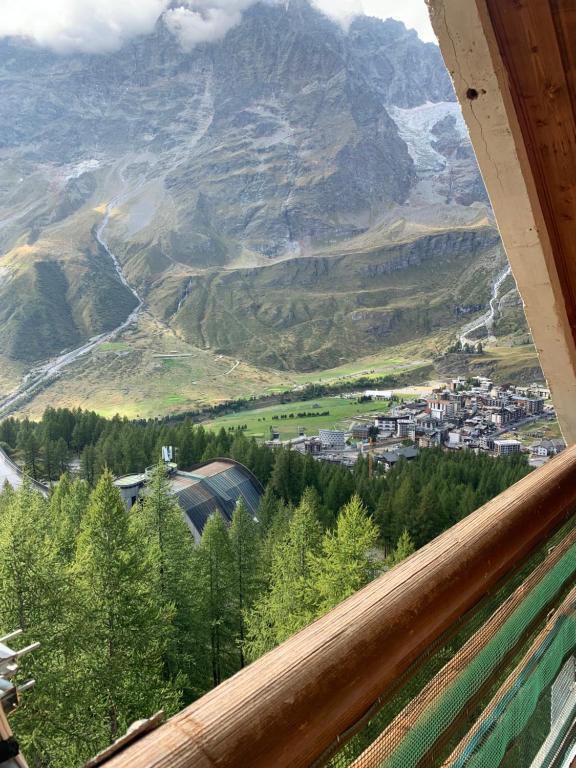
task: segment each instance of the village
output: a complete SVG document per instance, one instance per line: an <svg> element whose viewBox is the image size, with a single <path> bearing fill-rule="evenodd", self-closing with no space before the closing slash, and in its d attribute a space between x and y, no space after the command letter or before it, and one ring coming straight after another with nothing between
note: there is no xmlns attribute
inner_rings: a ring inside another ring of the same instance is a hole
<svg viewBox="0 0 576 768"><path fill-rule="evenodd" d="M288 447L302 453L309 453L319 460L353 467L360 456L369 456L371 461L389 470L397 461L415 459L421 450L438 447L450 451L469 450L499 456L528 452L531 466L539 466L565 448L565 441L559 436L548 436L557 420L548 387L538 384L523 386L510 384L496 385L487 377L464 378L457 377L423 395L410 399L401 398L391 390L367 390L360 394L356 392L341 394L342 398L382 403L382 412L357 416L351 423L349 429L319 429L318 434L308 435L303 428L298 436L282 441L280 429L272 429L268 447Z"/></svg>

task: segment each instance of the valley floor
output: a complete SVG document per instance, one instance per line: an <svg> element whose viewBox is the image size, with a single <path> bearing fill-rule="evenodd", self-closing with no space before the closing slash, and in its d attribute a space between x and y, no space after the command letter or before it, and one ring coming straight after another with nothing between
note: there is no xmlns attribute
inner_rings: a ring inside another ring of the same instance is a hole
<svg viewBox="0 0 576 768"><path fill-rule="evenodd" d="M235 359L187 344L169 329L144 311L137 326L127 329L114 341L105 343L89 354L79 359L29 401L19 405L16 415L38 418L47 406L83 407L110 416L117 413L130 417L161 417L171 413L180 413L238 398L260 397L312 384L351 384L360 377L376 378L389 375L408 375L413 385L428 384L430 379L442 379L466 371L494 376L496 380L532 381L538 368L537 356L532 345L488 348L483 356L439 355L447 345L448 338L432 336L381 351L375 355L348 362L328 370L299 373L258 368L242 360L242 349ZM10 391L18 381L18 371L0 361L0 393ZM330 415L322 427L338 421ZM246 423L246 416L239 415L239 422Z"/></svg>

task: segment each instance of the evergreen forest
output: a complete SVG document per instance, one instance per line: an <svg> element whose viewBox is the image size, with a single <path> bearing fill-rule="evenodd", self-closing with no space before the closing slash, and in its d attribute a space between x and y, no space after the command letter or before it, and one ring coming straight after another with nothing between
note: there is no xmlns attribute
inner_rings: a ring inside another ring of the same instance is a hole
<svg viewBox="0 0 576 768"><path fill-rule="evenodd" d="M303 627L530 471L522 455L500 458L430 449L411 462L401 461L385 475L360 458L353 471L285 449L271 450L245 437L241 431L212 433L188 422L132 422L118 418L107 420L89 412L48 409L39 423L7 419L0 426L1 447L24 460L31 476L54 481L47 499L26 483L18 492L6 485L0 495L0 633L22 627L24 643L39 640L42 647L22 662L22 675L38 681L11 722L29 764L35 768L77 767L124 732L130 723L161 709L171 715ZM219 515L210 517L196 546L158 459L161 445L174 445L178 464L185 469L219 456L228 456L249 466L266 488L255 520L240 500L229 527ZM114 475L152 467L149 494L128 512L112 482Z"/></svg>

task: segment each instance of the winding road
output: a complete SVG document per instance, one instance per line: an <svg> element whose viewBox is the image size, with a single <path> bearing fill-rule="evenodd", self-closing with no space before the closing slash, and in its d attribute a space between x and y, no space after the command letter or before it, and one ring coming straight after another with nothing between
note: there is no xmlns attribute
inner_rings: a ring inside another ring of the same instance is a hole
<svg viewBox="0 0 576 768"><path fill-rule="evenodd" d="M14 463L2 449L0 449L0 490L6 481L15 489L19 488L22 484L23 474L19 467ZM48 494L49 490L47 487L29 478L32 487L44 495Z"/></svg>
<svg viewBox="0 0 576 768"><path fill-rule="evenodd" d="M7 482L15 488L19 488L22 483L22 479L21 474L5 453L0 448L0 488L3 487L5 482Z"/></svg>
<svg viewBox="0 0 576 768"><path fill-rule="evenodd" d="M104 232L109 223L111 213L118 201L117 198L107 204L104 216L95 232L96 239L112 262L119 279L125 287L129 289L137 301L137 305L123 322L113 329L93 337L79 347L65 352L32 369L24 378L21 385L17 389L0 400L0 416L5 416L24 400L35 392L41 387L59 375L62 370L93 350L103 343L110 340L136 321L143 305L143 300L135 289L128 284L117 258L113 253L104 237Z"/></svg>
<svg viewBox="0 0 576 768"><path fill-rule="evenodd" d="M462 347L466 344L475 345L479 339L471 339L469 335L485 326L489 341L495 340L491 333L496 313L496 309L499 291L501 286L505 280L511 273L511 269L508 264L503 271L499 273L492 287L492 296L489 303L489 308L483 315L466 325L462 330L459 337Z"/></svg>

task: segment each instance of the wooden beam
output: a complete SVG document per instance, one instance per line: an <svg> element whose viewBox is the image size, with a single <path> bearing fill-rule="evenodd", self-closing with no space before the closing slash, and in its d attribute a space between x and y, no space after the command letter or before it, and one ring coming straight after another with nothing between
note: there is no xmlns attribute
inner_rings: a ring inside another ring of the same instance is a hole
<svg viewBox="0 0 576 768"><path fill-rule="evenodd" d="M347 600L326 615L224 683L160 727L105 763L107 768L229 768L248 766L252 768L300 768L311 765L345 732L357 723L379 696L386 692L424 651L507 574L514 569L573 512L576 501L576 445L519 482Z"/></svg>
<svg viewBox="0 0 576 768"><path fill-rule="evenodd" d="M565 39L558 4L545 0L533 0L529 3L506 0L487 0L487 6L501 56L508 75L510 92L533 176L540 205L552 246L554 258L565 300L566 310L573 336L576 329L576 131L570 94L569 73L569 57L576 43ZM552 13L555 5L557 13Z"/></svg>
<svg viewBox="0 0 576 768"><path fill-rule="evenodd" d="M572 0L428 0L432 21L445 60L453 80L515 278L525 305L526 316L553 396L563 434L569 444L576 442L576 217L576 83L574 77L576 57L575 17L576 7Z"/></svg>

